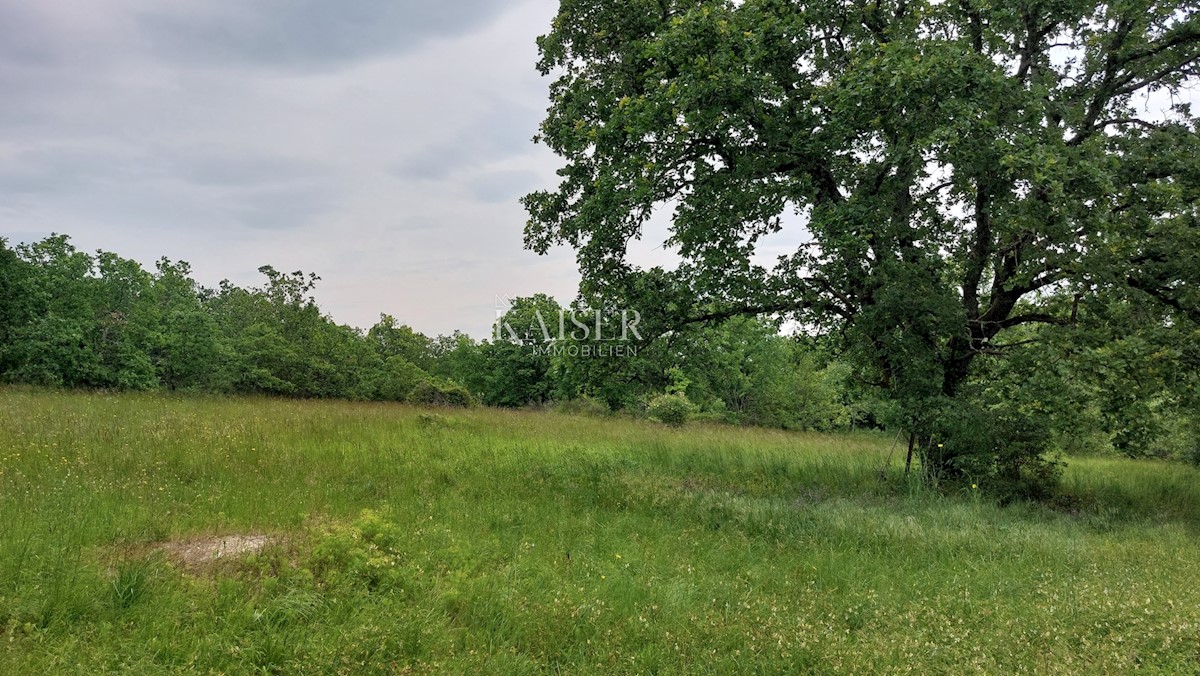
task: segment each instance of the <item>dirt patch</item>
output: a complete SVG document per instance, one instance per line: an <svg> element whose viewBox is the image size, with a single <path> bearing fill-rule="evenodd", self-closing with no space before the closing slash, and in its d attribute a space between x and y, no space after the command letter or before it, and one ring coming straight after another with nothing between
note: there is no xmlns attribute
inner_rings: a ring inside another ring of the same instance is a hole
<svg viewBox="0 0 1200 676"><path fill-rule="evenodd" d="M157 547L158 550L187 567L198 567L247 554L257 552L274 542L274 538L264 535L248 534L246 535L228 535L178 542L168 542Z"/></svg>

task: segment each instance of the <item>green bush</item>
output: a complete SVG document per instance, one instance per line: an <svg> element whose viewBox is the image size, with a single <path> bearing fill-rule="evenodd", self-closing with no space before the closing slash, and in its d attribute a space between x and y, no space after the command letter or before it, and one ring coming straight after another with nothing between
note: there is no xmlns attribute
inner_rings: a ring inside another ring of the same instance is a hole
<svg viewBox="0 0 1200 676"><path fill-rule="evenodd" d="M428 379L417 384L409 394L409 402L417 405L458 407L465 408L474 406L474 398L463 386L448 380L442 380Z"/></svg>
<svg viewBox="0 0 1200 676"><path fill-rule="evenodd" d="M695 407L684 394L663 394L655 397L650 401L647 412L650 418L671 426L680 427L695 415Z"/></svg>
<svg viewBox="0 0 1200 676"><path fill-rule="evenodd" d="M326 589L363 586L370 590L403 589L409 585L403 567L404 555L401 547L405 539L405 530L376 511L364 510L353 524L334 524L325 529L318 538L306 563L316 582Z"/></svg>
<svg viewBox="0 0 1200 676"><path fill-rule="evenodd" d="M820 369L813 355L801 353L792 357L789 364L759 374L753 381L742 408L744 422L754 425L787 429L828 431L849 428L851 421L851 411L845 403L846 381L849 376L849 367L836 362Z"/></svg>
<svg viewBox="0 0 1200 676"><path fill-rule="evenodd" d="M405 401L419 384L430 379L430 375L423 370L402 357L397 356L389 358L378 372L371 374L367 385L370 398L385 401Z"/></svg>
<svg viewBox="0 0 1200 676"><path fill-rule="evenodd" d="M934 425L935 432L925 453L926 472L933 472L934 478L973 483L1003 501L1018 499L1046 500L1056 494L1062 472L1062 462L1048 454L1051 442L1051 431L1046 417L1024 409L1018 404L968 396L949 401L939 413Z"/></svg>

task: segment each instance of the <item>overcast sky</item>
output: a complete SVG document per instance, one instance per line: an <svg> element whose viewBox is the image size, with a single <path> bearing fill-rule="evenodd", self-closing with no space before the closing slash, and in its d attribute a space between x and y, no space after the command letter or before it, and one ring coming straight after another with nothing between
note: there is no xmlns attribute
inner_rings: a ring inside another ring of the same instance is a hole
<svg viewBox="0 0 1200 676"><path fill-rule="evenodd" d="M547 106L547 83L535 70L536 36L548 31L556 0L456 0L359 0L353 4L316 0L0 0L0 236L26 242L56 232L70 234L79 249L113 251L151 266L159 256L190 261L201 283L259 284L258 266L319 273L318 301L337 321L367 327L384 311L431 335L463 328L479 338L488 334L497 297L548 292L567 302L579 283L571 251L540 257L522 248L523 211L516 198L532 189L554 185L558 158L530 141Z"/></svg>
<svg viewBox="0 0 1200 676"><path fill-rule="evenodd" d="M212 287L225 278L243 286L260 284L259 265L317 273L323 278L316 295L323 308L339 322L368 328L384 311L430 335L461 329L479 338L489 334L498 298L547 292L568 303L579 285L572 252L560 249L542 258L521 247L525 214L516 199L533 189L555 186L558 158L531 141L547 105L547 83L535 70L537 35L547 32L558 0L354 0L0 0L0 235L18 243L66 232L82 250L106 249L151 265L161 256L191 262L197 280ZM640 263L669 263L674 257L657 246L666 234L666 218L657 218L630 257ZM802 234L790 229L759 245L763 263L794 249Z"/></svg>

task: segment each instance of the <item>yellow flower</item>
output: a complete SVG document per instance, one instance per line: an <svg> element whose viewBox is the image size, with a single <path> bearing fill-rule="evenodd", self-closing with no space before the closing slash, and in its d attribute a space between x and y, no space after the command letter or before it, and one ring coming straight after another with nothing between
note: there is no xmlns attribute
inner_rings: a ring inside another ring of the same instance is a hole
<svg viewBox="0 0 1200 676"><path fill-rule="evenodd" d="M971 489L977 489L977 484L975 484L973 483L971 487L973 488Z"/></svg>

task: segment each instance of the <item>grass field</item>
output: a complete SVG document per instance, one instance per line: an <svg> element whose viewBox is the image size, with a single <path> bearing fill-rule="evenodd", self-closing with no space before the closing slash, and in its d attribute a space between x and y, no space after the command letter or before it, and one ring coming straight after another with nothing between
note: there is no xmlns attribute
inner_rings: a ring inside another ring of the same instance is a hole
<svg viewBox="0 0 1200 676"><path fill-rule="evenodd" d="M644 422L490 410L428 412L394 405L63 393L0 389L0 673L192 672L450 673L621 672L1058 672L1197 671L1200 660L1200 489L1198 472L1181 466L1110 459L1073 459L1066 478L1070 507L996 506L969 491L939 496L899 477L897 456L882 473L893 440L871 435L828 436L716 427L669 429ZM205 563L178 559L179 546L218 535L266 535L272 543L256 553Z"/></svg>

